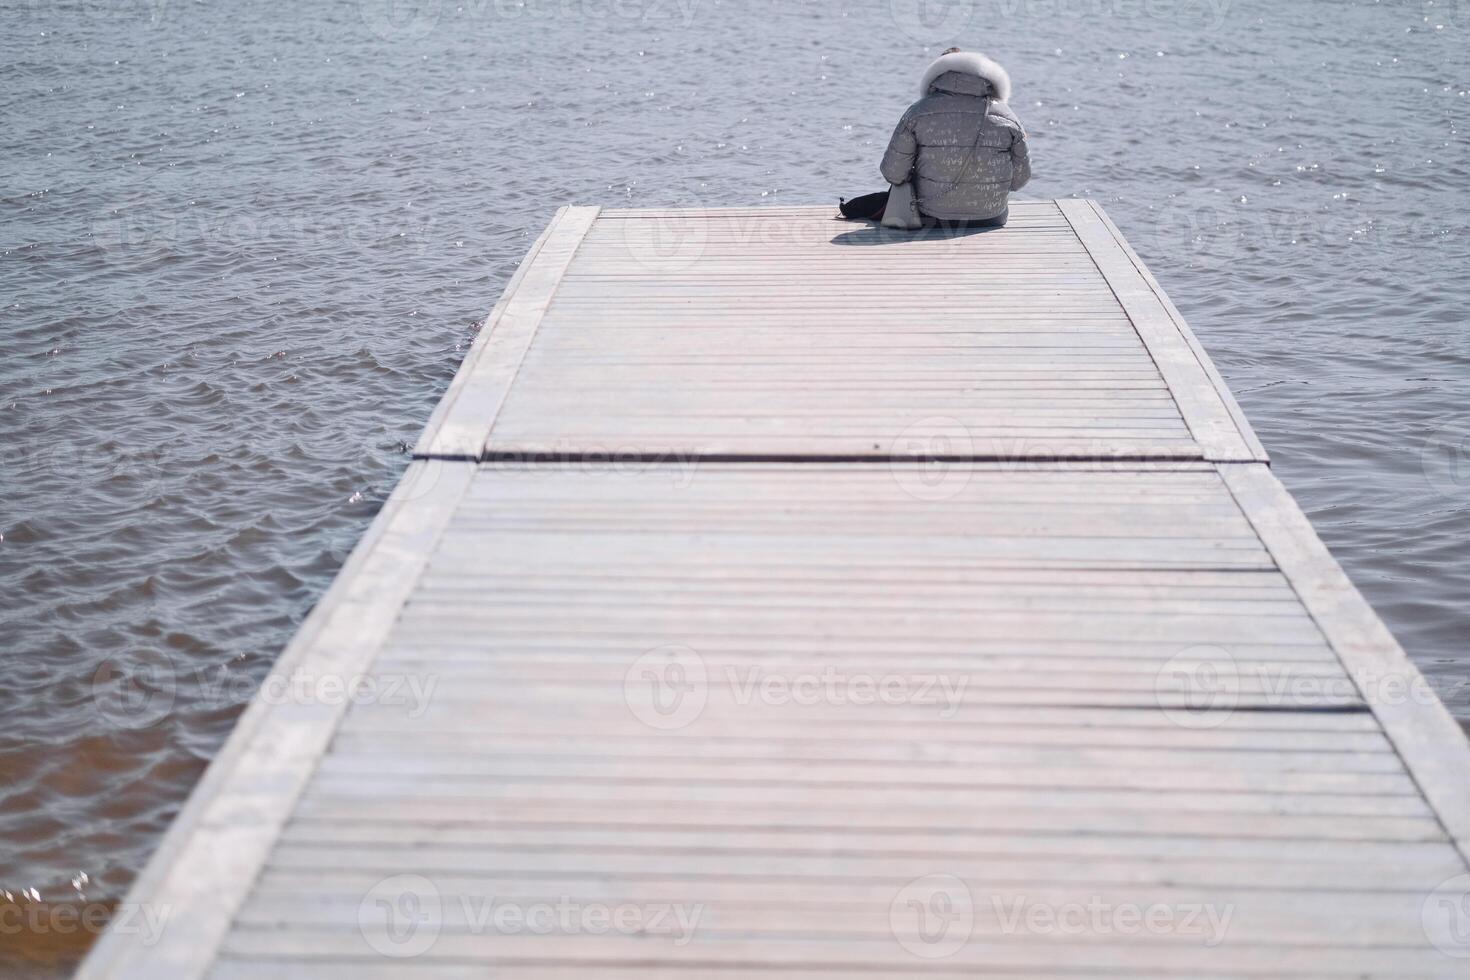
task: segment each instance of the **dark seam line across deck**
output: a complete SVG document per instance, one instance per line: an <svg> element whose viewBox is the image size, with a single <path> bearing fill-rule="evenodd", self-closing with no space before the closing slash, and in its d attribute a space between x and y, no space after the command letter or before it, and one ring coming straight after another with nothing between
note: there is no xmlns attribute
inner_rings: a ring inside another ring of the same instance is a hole
<svg viewBox="0 0 1470 980"><path fill-rule="evenodd" d="M947 454L877 455L860 453L804 454L760 453L725 453L705 454L696 450L638 451L587 451L573 450L561 452L489 450L478 461L452 456L418 458L490 463L519 462L529 464L546 464L592 462L619 462L653 464L675 461L684 462L772 464L847 464L881 466L896 464L947 463L951 464L1108 463L1128 464L1206 462L1198 454L1086 455L1037 454L1032 455L976 454L951 455ZM1130 472L1149 472L1145 469Z"/></svg>

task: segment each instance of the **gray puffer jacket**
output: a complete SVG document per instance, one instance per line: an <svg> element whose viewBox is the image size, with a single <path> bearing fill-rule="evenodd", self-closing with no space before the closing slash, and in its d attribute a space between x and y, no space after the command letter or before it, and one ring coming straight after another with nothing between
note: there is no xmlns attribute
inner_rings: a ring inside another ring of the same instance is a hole
<svg viewBox="0 0 1470 980"><path fill-rule="evenodd" d="M925 72L921 85L922 98L908 109L895 130L881 163L882 176L891 184L902 184L913 176L920 213L946 220L977 220L997 216L1006 209L1008 192L1022 188L1031 177L1025 134L1018 119L1006 103L1011 84L1005 70L982 54L958 51L936 59Z"/></svg>

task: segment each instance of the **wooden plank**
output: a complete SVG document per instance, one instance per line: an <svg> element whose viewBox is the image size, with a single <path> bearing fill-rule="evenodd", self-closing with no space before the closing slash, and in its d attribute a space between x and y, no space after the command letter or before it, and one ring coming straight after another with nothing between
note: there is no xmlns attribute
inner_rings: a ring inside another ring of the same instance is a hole
<svg viewBox="0 0 1470 980"><path fill-rule="evenodd" d="M678 740L631 736L612 739L599 738L592 732L543 739L502 733L489 745L470 744L443 733L425 733L416 738L410 751L397 734L363 730L339 732L335 758L347 765L370 765L382 758L391 765L430 764L439 759L476 761L493 758L528 758L573 755L585 758L664 759L802 760L835 760L898 764L914 761L911 748L885 741L852 742L834 740L811 742L753 736L736 740L692 736ZM1175 746L1005 745L942 742L923 758L967 766L1021 766L1030 768L1112 766L1162 770L1207 768L1217 764L1277 772L1295 771L1402 773L1402 765L1384 738L1371 749L1313 750L1278 746L1268 750L1224 746L1213 749ZM674 846L676 840L664 840L657 846ZM1066 840L1049 844L1066 850ZM542 832L556 836L554 829L542 828Z"/></svg>
<svg viewBox="0 0 1470 980"><path fill-rule="evenodd" d="M213 980L294 980L305 977L322 980L401 980L401 967L357 959L241 958L222 956ZM705 964L642 963L629 967L600 962L595 969L596 976L605 980L638 980L679 977L683 980L728 980L731 971L728 967ZM746 966L744 975L757 976L764 980L848 980L856 974L848 966L759 966ZM859 974L865 978L903 980L919 975L945 976L941 969L907 963L884 969L872 963L863 964ZM562 962L516 962L513 975L524 980L565 979L573 968ZM433 976L439 980L484 980L486 968L483 963L435 962ZM982 971L987 980L1055 980L1056 972L1048 968L998 968L987 964ZM1203 969L1198 964L1187 973L1194 980L1240 980L1241 972ZM1321 971L1290 974L1302 980L1321 980L1328 977L1362 977L1362 973L1335 974ZM1134 969L1120 973L1092 972L1099 976L1123 976L1135 979L1142 975Z"/></svg>
<svg viewBox="0 0 1470 980"><path fill-rule="evenodd" d="M1153 674L1180 654L1169 642L1148 643L1100 638L1090 642L1051 643L1032 638L1021 641L994 641L966 646L962 641L950 641L949 648L933 641L903 643L903 654L915 671L963 670L1028 671L1042 677L1054 673ZM424 636L383 655L382 664L417 669L442 668L455 663L469 669L525 660L550 663L593 663L623 659L628 652L624 643L597 636L574 638L549 629L544 637L503 637L469 640ZM702 655L733 666L779 669L784 665L857 669L891 664L878 643L844 642L841 652L825 648L819 641L783 639L760 643L700 635ZM1340 666L1327 644L1233 644L1230 650L1238 670L1294 677L1340 677ZM852 605L861 605L864 595L853 596Z"/></svg>
<svg viewBox="0 0 1470 980"><path fill-rule="evenodd" d="M271 856L271 870L331 872L365 870L391 874L410 864L425 875L529 877L534 875L578 881L683 877L696 880L764 879L776 889L789 882L813 881L862 883L887 879L898 889L914 876L913 856L857 853L824 854L810 850L768 855L747 852L739 857L739 868L732 867L729 855L704 852L661 853L642 849L632 852L454 846L436 847L382 840L365 844L281 842ZM1278 889L1363 892L1411 891L1427 877L1437 881L1455 875L1462 862L1453 848L1445 847L1433 862L1369 864L1366 852L1350 863L1310 862L1283 856L1222 860L1201 847L1194 855L1156 858L1103 855L1024 855L951 853L942 859L950 874L1007 889L1053 885Z"/></svg>
<svg viewBox="0 0 1470 980"><path fill-rule="evenodd" d="M656 589L663 595L682 590L707 592L770 585L788 595L829 594L829 590L867 597L883 596L903 587L932 596L962 594L975 597L981 584L987 597L1044 595L1055 592L1082 597L1115 595L1123 598L1161 596L1297 600L1284 578L1274 571L1217 573L1194 571L1183 573L1156 570L1110 571L1105 574L1083 569L1062 571L1022 570L956 570L923 578L902 574L884 576L880 570L848 569L771 584L769 579L729 567L672 569L653 566L635 570L621 564L594 568L564 563L558 567L538 560L538 570L500 565L493 568L462 569L445 576L431 569L422 582L425 591L447 585L486 590L495 589L599 588ZM613 583L603 578L608 572L617 574Z"/></svg>
<svg viewBox="0 0 1470 980"><path fill-rule="evenodd" d="M831 929L834 903L849 935L890 936L889 903L902 884L848 883L845 895L836 886L822 891L804 884L793 886L804 901L778 894L755 896L751 887L738 891L724 882L711 883L718 900L697 890L706 882L682 887L671 881L619 882L592 892L597 901L618 904L698 902L705 908L700 925L711 933L746 932L775 935ZM1260 943L1303 941L1311 934L1321 943L1355 922L1366 933L1344 942L1365 945L1412 945L1423 940L1423 929L1409 925L1409 896L1382 893L1334 896L1317 909L1297 895L1284 897L1240 889L1227 893L1236 909L1228 929L1233 940ZM334 891L318 888L304 893L271 889L268 902L251 903L242 914L242 923L252 928L304 926L323 929L353 913L369 883L360 881L356 895L341 877L332 876ZM1025 891L1036 901L1059 905L1086 903L1091 894L1100 902L1151 904L1162 894L1145 888L1114 885L1104 889L1039 884ZM446 896L444 927L460 932L475 922L481 890L475 880L460 878ZM1005 907L1019 890L1012 886L996 886L991 893L979 895L973 934L996 936L1004 933ZM557 902L556 882L540 885L525 880L519 889L496 896L519 903ZM1174 902L1199 904L1220 898L1221 892L1198 888L1178 888L1162 893ZM999 902L988 901L992 895L1004 898Z"/></svg>
<svg viewBox="0 0 1470 980"><path fill-rule="evenodd" d="M1171 977L1196 977L1212 968L1226 974L1266 977L1301 976L1388 976L1461 980L1463 967L1424 944L1397 948L1306 945L1207 946L1196 934L1190 942L1172 944L1114 940L1110 943L1062 943L1053 934L1022 943L1009 936L996 942L973 936L943 961L945 973L990 976L993 969L1027 969L1054 976L1082 972L1109 972L1137 978L1144 970ZM445 932L414 963L425 968L438 963L474 962L483 970L497 965L516 968L528 961L539 961L600 976L606 967L643 967L652 957L667 968L719 965L730 971L748 970L773 958L771 937L707 937L703 942L678 945L667 937L573 934L535 935L529 931L507 934L491 931L476 934ZM779 966L844 970L851 976L887 968L899 976L912 975L924 963L891 935L870 939L787 939L777 946ZM222 952L232 956L304 957L310 960L359 957L365 945L363 936L350 931L241 930L231 934Z"/></svg>
<svg viewBox="0 0 1470 980"><path fill-rule="evenodd" d="M952 718L940 718L933 704L898 703L881 705L884 710L867 711L868 704L817 704L795 717L789 705L753 699L736 717L700 719L686 727L692 737L740 737L744 718L766 717L783 737L824 738L821 726L836 720L833 730L853 739L851 726L866 717L872 721L866 739L891 738L890 730L912 738L988 738L1011 744L1058 735L1062 741L1119 736L1113 744L1138 744L1140 740L1178 737L1184 745L1191 730L1180 724L1178 716L1154 704L1126 707L1085 704L1041 707L994 705L963 706ZM1368 711L1222 711L1209 730L1209 744L1228 744L1236 733L1268 732L1277 743L1289 738L1293 745L1322 747L1332 739L1313 741L1311 735L1326 733L1355 745L1348 736L1359 733L1382 734L1376 720ZM431 699L424 711L406 711L402 705L366 703L342 721L344 729L362 726L419 726L422 731L451 731L463 723L466 731L526 730L528 719L481 712L447 697ZM549 691L569 726L584 718L597 725L617 713L633 723L618 730L647 735L652 729L630 713L620 697L598 695L578 697L574 688ZM501 699L483 698L481 704L528 703L525 692L516 691ZM648 648L636 647L627 650L629 664ZM452 725L435 726L434 712L441 712ZM1260 744L1259 739L1241 738L1240 744Z"/></svg>
<svg viewBox="0 0 1470 980"><path fill-rule="evenodd" d="M250 958L225 955L211 976L215 980L296 980L308 977L314 980L401 980L400 965L354 959L306 958ZM856 974L876 980L907 980L917 975L945 976L941 967L917 966L915 961L884 969L869 961L858 970L844 965L745 966L743 975L757 976L764 980L850 980ZM599 962L594 973L603 980L639 980L677 977L681 980L729 980L729 967L706 964L644 962L631 967ZM513 975L524 980L565 980L574 968L565 962L516 962ZM481 963L447 962L434 964L433 976L439 980L484 980L487 968ZM987 963L982 974L989 980L1055 980L1057 974L1050 968L998 968ZM1241 972L1206 969L1197 964L1187 973L1191 980L1240 980ZM1319 970L1290 974L1300 980L1322 980L1329 977L1362 977L1362 972L1336 973ZM1113 974L1099 968L1092 975L1127 977L1136 980L1141 975L1136 968Z"/></svg>
<svg viewBox="0 0 1470 980"><path fill-rule="evenodd" d="M720 785L762 785L796 784L813 787L909 787L922 792L937 786L962 790L1041 788L1052 790L1134 790L1138 791L1333 794L1396 797L1416 796L1412 781L1402 772L1333 772L1168 768L1164 769L1082 766L1033 768L1002 764L985 767L914 761L901 765L844 761L810 761L794 768L787 760L746 760L726 758L719 770ZM330 788L338 777L369 783L398 781L407 786L447 785L472 781L517 782L592 781L602 784L630 782L651 786L709 781L709 767L702 760L646 759L536 755L468 757L435 753L403 757L349 757L336 752L324 760L319 770L322 788Z"/></svg>
<svg viewBox="0 0 1470 980"><path fill-rule="evenodd" d="M907 608L939 613L984 612L1027 614L1073 612L1215 616L1247 615L1302 621L1299 604L1291 596L1258 601L1227 597L1218 599L1146 597L1134 599L1104 594L1091 599L1063 594L1002 597L957 595L947 602L927 599L927 591L895 594L891 592L855 592L835 588L828 592L806 596L776 590L734 592L728 588L695 593L665 588L660 607L684 612L707 608L804 610L816 613L826 610L849 610L854 604L875 609ZM473 599L494 607L600 610L646 599L648 587L619 589L592 585L565 585L546 590L497 589L490 597L484 594L484 584L423 590L416 601L450 610Z"/></svg>
<svg viewBox="0 0 1470 980"><path fill-rule="evenodd" d="M988 809L946 814L918 799L873 806L833 805L820 800L760 806L707 807L652 799L611 801L510 799L493 801L457 797L419 798L396 796L373 798L308 791L297 814L333 822L365 820L390 822L403 834L444 821L460 824L657 826L732 832L744 828L829 830L855 826L883 832L902 830L945 838L958 831L1084 835L1154 834L1195 838L1314 839L1345 841L1444 841L1444 830L1433 816L1323 815L1288 813L1243 814L1179 810L1088 810L1055 807Z"/></svg>
<svg viewBox="0 0 1470 980"><path fill-rule="evenodd" d="M1460 857L1448 841L1344 841L1309 838L1194 837L1151 834L1125 835L1089 835L955 829L953 834L937 835L900 830L884 831L867 828L773 828L661 827L655 824L599 826L533 825L496 822L493 818L483 822L430 821L417 838L422 847L464 847L526 853L545 851L612 853L711 854L726 852L841 856L846 854L943 857L958 854L972 858L993 855L1099 858L1198 859L1202 857L1351 864L1355 861L1452 872ZM402 830L395 822L363 819L342 822L302 816L288 825L281 838L300 847L401 846Z"/></svg>

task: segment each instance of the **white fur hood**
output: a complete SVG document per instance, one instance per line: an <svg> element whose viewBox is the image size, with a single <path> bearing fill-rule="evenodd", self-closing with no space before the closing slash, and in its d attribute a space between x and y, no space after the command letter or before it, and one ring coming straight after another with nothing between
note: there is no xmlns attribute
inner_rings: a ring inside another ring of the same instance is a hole
<svg viewBox="0 0 1470 980"><path fill-rule="evenodd" d="M1011 84L1007 72L997 63L979 52L956 52L940 56L926 70L921 81L920 96L927 95L931 85L945 73L952 72L976 76L989 82L996 98L1003 102L1008 101L1011 93Z"/></svg>

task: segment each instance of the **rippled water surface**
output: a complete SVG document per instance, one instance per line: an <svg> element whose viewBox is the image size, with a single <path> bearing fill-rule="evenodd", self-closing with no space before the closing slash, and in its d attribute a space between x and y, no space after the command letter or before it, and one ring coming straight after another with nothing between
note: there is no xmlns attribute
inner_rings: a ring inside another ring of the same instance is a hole
<svg viewBox="0 0 1470 980"><path fill-rule="evenodd" d="M0 690L0 909L118 899L267 670L394 484L412 442L519 257L559 203L712 205L822 202L876 188L876 160L924 65L947 42L985 48L1010 67L1037 174L1026 195L1099 197L1199 332L1313 522L1460 717L1470 719L1470 563L1465 559L1470 493L1470 249L1466 237L1470 5L1332 0L1011 0L820 3L695 0L314 0L310 3L201 0L0 0L0 303L0 473L0 631L8 680ZM0 937L0 971L64 975L89 935L51 927ZM140 666L173 679L140 705L96 696L111 674Z"/></svg>

